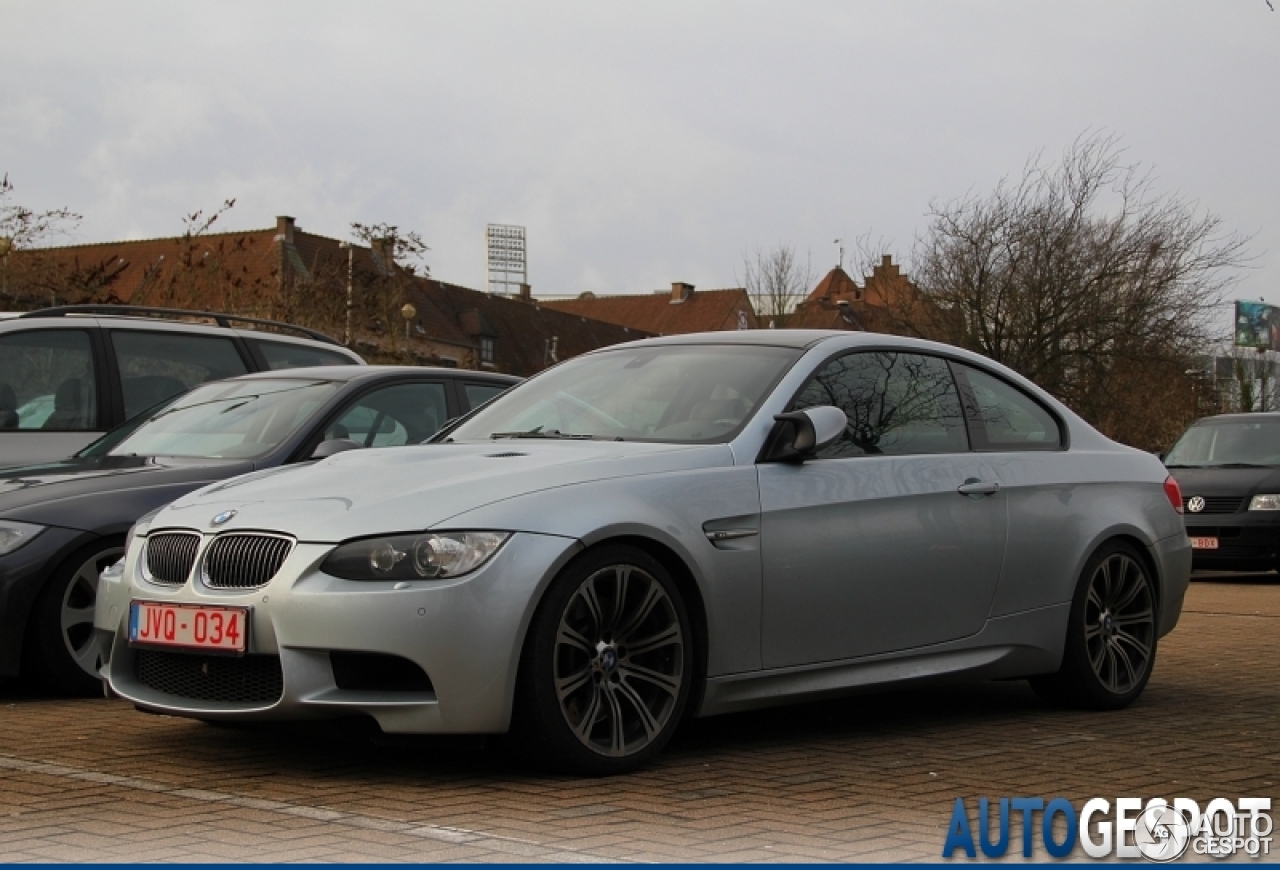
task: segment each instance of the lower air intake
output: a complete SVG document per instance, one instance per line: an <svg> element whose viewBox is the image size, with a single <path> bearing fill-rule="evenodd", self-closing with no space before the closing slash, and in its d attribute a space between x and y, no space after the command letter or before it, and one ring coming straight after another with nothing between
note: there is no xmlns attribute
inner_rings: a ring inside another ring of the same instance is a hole
<svg viewBox="0 0 1280 870"><path fill-rule="evenodd" d="M283 693L283 676L279 657L272 655L250 655L239 658L150 650L137 650L135 672L140 682L158 692L186 699L240 703L266 703L278 701Z"/></svg>

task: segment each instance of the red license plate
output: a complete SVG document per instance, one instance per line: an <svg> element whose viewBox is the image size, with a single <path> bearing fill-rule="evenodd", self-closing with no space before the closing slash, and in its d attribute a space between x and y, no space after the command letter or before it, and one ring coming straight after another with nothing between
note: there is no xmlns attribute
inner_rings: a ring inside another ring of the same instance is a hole
<svg viewBox="0 0 1280 870"><path fill-rule="evenodd" d="M248 607L222 607L133 601L131 605L129 628L130 642L135 645L194 649L243 655L247 647Z"/></svg>
<svg viewBox="0 0 1280 870"><path fill-rule="evenodd" d="M1200 549L1213 550L1218 549L1219 545L1218 537L1191 537L1190 541L1193 549Z"/></svg>

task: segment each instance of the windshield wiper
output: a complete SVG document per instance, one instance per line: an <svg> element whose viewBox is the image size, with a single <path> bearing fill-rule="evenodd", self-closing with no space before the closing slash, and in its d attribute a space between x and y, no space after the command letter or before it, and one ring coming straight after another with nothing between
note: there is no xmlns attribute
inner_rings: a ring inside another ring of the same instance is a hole
<svg viewBox="0 0 1280 870"><path fill-rule="evenodd" d="M555 430L541 431L542 427L538 426L533 429L525 431L491 433L490 440L505 439L553 439L576 440L591 440L600 436L586 434L579 434L565 433Z"/></svg>
<svg viewBox="0 0 1280 870"><path fill-rule="evenodd" d="M1233 462L1231 463L1226 463L1216 464L1208 467L1221 468L1267 468L1272 466L1263 464L1239 462Z"/></svg>

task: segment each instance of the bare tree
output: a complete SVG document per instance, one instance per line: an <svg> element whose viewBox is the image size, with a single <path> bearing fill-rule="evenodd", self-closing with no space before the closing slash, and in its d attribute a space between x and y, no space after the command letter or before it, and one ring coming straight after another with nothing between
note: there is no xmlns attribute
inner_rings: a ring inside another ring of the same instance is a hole
<svg viewBox="0 0 1280 870"><path fill-rule="evenodd" d="M401 322L400 310L407 300L407 291L415 277L430 277L430 270L424 259L429 248L415 231L400 231L397 226L384 223L372 224L351 223L353 237L369 247L373 255L375 274L366 276L357 305L364 309L375 330L385 335L393 353L400 353L402 341L398 326Z"/></svg>
<svg viewBox="0 0 1280 870"><path fill-rule="evenodd" d="M38 212L10 201L14 188L6 173L0 180L0 238L7 239L13 250L33 247L38 243L47 241L52 237L67 235L78 226L83 216L66 208L61 208Z"/></svg>
<svg viewBox="0 0 1280 870"><path fill-rule="evenodd" d="M1113 136L1086 134L1074 141L1058 164L1045 167L1038 155L1029 160L1019 179L1002 181L991 194L931 205L931 225L918 241L913 263L913 279L932 304L931 315L915 325L917 332L967 347L1016 369L1050 391L1114 437L1145 446L1174 424L1152 425L1151 414L1186 415L1185 402L1176 401L1178 391L1192 392L1184 376L1215 335L1214 316L1245 257L1246 238L1225 231L1218 217L1181 198L1155 193L1151 175L1122 162L1123 153Z"/></svg>
<svg viewBox="0 0 1280 870"><path fill-rule="evenodd" d="M780 244L767 253L758 247L749 255L744 255L744 284L757 316L763 320L776 319L781 326L787 315L794 311L795 305L806 297L813 283L813 273L809 258L801 265L792 247Z"/></svg>
<svg viewBox="0 0 1280 870"><path fill-rule="evenodd" d="M67 208L37 211L12 201L14 187L7 175L0 177L0 308L24 309L63 302L88 301L115 280L123 268L110 257L82 262L78 257L60 256L58 252L37 247L73 233L83 216Z"/></svg>

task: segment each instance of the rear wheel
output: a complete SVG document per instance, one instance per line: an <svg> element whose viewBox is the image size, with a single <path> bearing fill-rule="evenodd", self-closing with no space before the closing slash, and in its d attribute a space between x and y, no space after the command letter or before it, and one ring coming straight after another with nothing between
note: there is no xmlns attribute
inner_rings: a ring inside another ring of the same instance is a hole
<svg viewBox="0 0 1280 870"><path fill-rule="evenodd" d="M98 670L100 664L93 626L94 611L100 573L123 555L124 549L119 541L99 541L77 552L60 567L43 587L33 608L27 629L26 670L37 684L54 692L79 695L97 694L101 691Z"/></svg>
<svg viewBox="0 0 1280 870"><path fill-rule="evenodd" d="M1157 647L1155 587L1149 573L1134 547L1119 541L1104 545L1086 564L1071 609L1062 666L1056 674L1034 678L1031 684L1038 694L1052 701L1093 709L1118 709L1128 706L1141 694L1151 674Z"/></svg>
<svg viewBox="0 0 1280 870"><path fill-rule="evenodd" d="M617 774L636 768L657 754L670 738L683 715L693 674L692 638L686 606L678 588L662 565L639 549L618 545L589 552L570 564L552 584L531 625L519 676L512 741L520 755L531 761L593 775Z"/></svg>

